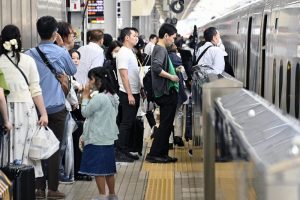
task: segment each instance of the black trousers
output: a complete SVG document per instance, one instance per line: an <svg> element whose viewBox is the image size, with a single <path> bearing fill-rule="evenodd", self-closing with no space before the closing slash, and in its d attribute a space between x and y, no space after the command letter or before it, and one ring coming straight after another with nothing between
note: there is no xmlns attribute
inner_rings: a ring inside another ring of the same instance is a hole
<svg viewBox="0 0 300 200"><path fill-rule="evenodd" d="M171 131L173 127L173 123L177 106L178 94L175 90L171 90L169 95L164 95L160 97L155 99L156 104L160 107L160 123L157 134L155 136L150 150L149 155L162 157L163 156L168 155L169 145L168 147L169 140L170 134L171 136Z"/></svg>
<svg viewBox="0 0 300 200"><path fill-rule="evenodd" d="M42 160L42 164L44 176L42 177L36 178L36 188L39 189L45 190L46 188L46 176L47 174L48 182L48 189L55 191L58 189L59 181L59 172L60 156L60 152L58 149L58 151L51 156L51 157L46 160ZM59 141L61 142L63 137L65 126L65 122L67 113L66 109L63 109L63 110L56 113L50 114L48 114L48 127L52 130Z"/></svg>
<svg viewBox="0 0 300 200"><path fill-rule="evenodd" d="M121 113L119 129L119 135L118 139L117 144L118 149L123 152L129 152L129 147L130 141L132 141L135 136L134 135L134 129L136 118L137 112L139 107L140 99L140 94L133 94L133 95L135 99L135 105L129 105L127 93L121 92L120 90L119 95L119 97Z"/></svg>

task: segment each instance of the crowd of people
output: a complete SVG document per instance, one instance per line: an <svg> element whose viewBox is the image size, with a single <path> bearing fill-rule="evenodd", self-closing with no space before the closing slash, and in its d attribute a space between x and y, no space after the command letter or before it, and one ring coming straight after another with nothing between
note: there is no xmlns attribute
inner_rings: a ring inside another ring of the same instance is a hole
<svg viewBox="0 0 300 200"><path fill-rule="evenodd" d="M190 50L185 50L182 46L182 37L178 36L176 28L172 25L165 23L160 27L158 35L150 34L148 45L139 35L139 31L133 27L127 27L121 30L119 37L115 40L108 34L100 30L91 30L88 35L88 44L74 49L76 34L71 24L64 22L57 22L53 16L43 16L37 20L36 27L41 40L37 46L25 51L22 48L22 38L19 28L14 25L7 25L1 30L0 47L0 110L5 130L11 132L5 136L10 142L6 148L10 148L10 162L18 160L23 164L32 165L35 171L36 198L41 199L46 197L54 199L65 198L65 194L58 190L60 180L73 181L74 177L71 173L65 173L62 158L70 155L66 153L67 145L72 145L67 138L72 138L73 127L68 126L73 122L72 112L79 110L85 120L83 131L79 144L83 152L79 173L94 176L99 192L99 199L117 199L114 188L115 183L116 161L123 162L133 162L142 156L143 140L143 133L136 130L137 122L141 115L139 109L145 106L144 113L152 130L153 142L150 151L146 156L145 160L152 163L165 163L176 162L177 158L169 156L169 148L174 145L183 146L183 113L184 105L189 99L190 93L192 58ZM198 62L203 65L210 65L218 74L224 70L226 52L217 46L221 43L219 31L212 27L203 32L206 43L197 51L197 57L204 53ZM46 160L32 160L28 154L31 140L40 126L48 126L60 142L60 150L56 152ZM151 66L151 75L154 98L153 102L149 102L143 86L143 76L147 73L146 66ZM69 85L68 92L63 91L61 76L67 76ZM159 108L159 123L154 120L154 108ZM106 183L109 191L105 191Z"/></svg>

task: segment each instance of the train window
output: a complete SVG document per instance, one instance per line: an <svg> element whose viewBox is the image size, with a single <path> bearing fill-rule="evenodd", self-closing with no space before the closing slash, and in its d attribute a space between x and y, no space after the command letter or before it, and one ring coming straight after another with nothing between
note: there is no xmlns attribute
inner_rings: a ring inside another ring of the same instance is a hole
<svg viewBox="0 0 300 200"><path fill-rule="evenodd" d="M290 103L291 87L291 63L292 62L288 61L287 66L287 78L286 93L286 101L287 113L291 112L290 111Z"/></svg>
<svg viewBox="0 0 300 200"><path fill-rule="evenodd" d="M283 77L283 62L281 59L280 63L279 74L279 106L281 109L281 101L282 91Z"/></svg>
<svg viewBox="0 0 300 200"><path fill-rule="evenodd" d="M266 51L266 34L267 30L266 32L267 26L267 15L264 15L263 26L262 43L262 48L261 46L262 52L262 58L261 62L262 67L261 80L261 96L264 97L264 92L265 76L265 67Z"/></svg>
<svg viewBox="0 0 300 200"><path fill-rule="evenodd" d="M237 34L239 34L240 21L239 23L238 21L237 26Z"/></svg>
<svg viewBox="0 0 300 200"><path fill-rule="evenodd" d="M279 29L278 28L278 22L279 18L276 18L275 21L275 30Z"/></svg>
<svg viewBox="0 0 300 200"><path fill-rule="evenodd" d="M300 78L300 66L298 62L296 66L295 77L295 117L298 118L299 118L299 99L300 101L299 94Z"/></svg>
<svg viewBox="0 0 300 200"><path fill-rule="evenodd" d="M249 18L248 27L247 44L247 60L246 77L246 89L247 89L251 88L249 87L250 79L250 63L251 57L250 59L251 51L251 40L252 24L252 17Z"/></svg>
<svg viewBox="0 0 300 200"><path fill-rule="evenodd" d="M276 59L274 59L273 62L273 78L272 82L273 80L272 85L272 100L273 104L275 103L276 91Z"/></svg>

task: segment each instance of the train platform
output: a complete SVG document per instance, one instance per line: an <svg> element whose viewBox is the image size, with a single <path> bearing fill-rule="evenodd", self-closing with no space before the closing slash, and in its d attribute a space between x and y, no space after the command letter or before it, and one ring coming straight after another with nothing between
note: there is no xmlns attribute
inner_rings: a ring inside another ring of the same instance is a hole
<svg viewBox="0 0 300 200"><path fill-rule="evenodd" d="M133 163L117 163L116 190L119 200L200 200L204 199L203 174L202 152L200 148L193 150L193 157L188 156L188 146L186 142L185 147L176 147L172 150L170 150L169 154L178 158L178 162L165 164L157 164L150 163L144 160L146 154L149 150L150 141L148 146L144 148L143 157ZM216 181L217 199L224 199L233 200L238 198L233 195L228 195L228 193L234 194L234 192L236 181L233 180L232 171L232 163L217 163L216 166L217 171L216 176ZM95 181L77 181L73 184L69 185L64 184L60 184L59 190L67 194L66 200L90 200L95 198L99 195ZM227 194L225 199L223 193L226 192Z"/></svg>

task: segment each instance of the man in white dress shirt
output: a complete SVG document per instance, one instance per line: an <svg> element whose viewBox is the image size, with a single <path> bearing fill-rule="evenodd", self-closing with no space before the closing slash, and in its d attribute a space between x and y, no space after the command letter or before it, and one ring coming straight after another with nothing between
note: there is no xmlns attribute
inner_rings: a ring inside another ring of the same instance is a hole
<svg viewBox="0 0 300 200"><path fill-rule="evenodd" d="M78 49L81 55L80 64L77 69L77 73L75 75L76 80L80 83L85 85L87 83L88 79L87 75L89 70L93 68L103 66L104 60L104 51L101 47L103 43L104 39L104 35L102 31L100 30L92 30L90 34L89 41L88 45L83 46Z"/></svg>
<svg viewBox="0 0 300 200"><path fill-rule="evenodd" d="M221 40L220 35L218 31L215 27L208 27L204 32L205 44L199 48L199 49L196 55L197 59L198 59L201 54L205 51L206 51L202 56L198 62L198 65L207 65L213 68L214 70L213 72L218 74L223 72L224 71L225 63L224 58L227 54L226 52L219 47Z"/></svg>
<svg viewBox="0 0 300 200"><path fill-rule="evenodd" d="M145 47L144 49L144 53L148 54L146 55L151 55L154 47L156 44L158 40L158 39L157 35L153 34L151 34L149 38L149 42L148 43Z"/></svg>

